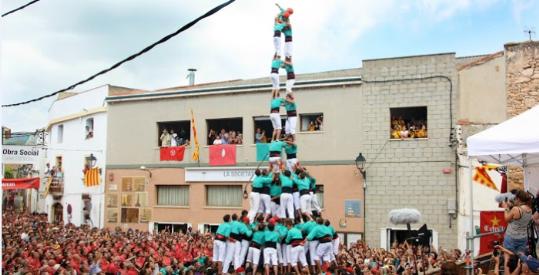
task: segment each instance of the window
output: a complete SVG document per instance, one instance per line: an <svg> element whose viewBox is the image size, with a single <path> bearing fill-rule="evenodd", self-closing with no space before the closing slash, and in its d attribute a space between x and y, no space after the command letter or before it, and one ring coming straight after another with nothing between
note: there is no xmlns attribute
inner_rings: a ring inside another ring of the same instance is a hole
<svg viewBox="0 0 539 275"><path fill-rule="evenodd" d="M322 185L316 185L316 193L315 193L319 203L321 209L324 209L324 186Z"/></svg>
<svg viewBox="0 0 539 275"><path fill-rule="evenodd" d="M300 131L304 132L317 131L322 131L323 129L323 113L315 113L311 114L300 114Z"/></svg>
<svg viewBox="0 0 539 275"><path fill-rule="evenodd" d="M210 233L215 234L217 231L219 225L217 224L204 224L203 227L203 233Z"/></svg>
<svg viewBox="0 0 539 275"><path fill-rule="evenodd" d="M228 118L226 119L210 119L206 120L207 124L208 134L207 145L219 144L243 144L243 131L242 118Z"/></svg>
<svg viewBox="0 0 539 275"><path fill-rule="evenodd" d="M263 116L261 117L255 117L253 118L254 122L254 143L269 143L271 140L273 129L272 124L269 118L269 116ZM281 116L281 120L283 131L282 129L282 134L284 134L285 133L284 128L286 121L286 116Z"/></svg>
<svg viewBox="0 0 539 275"><path fill-rule="evenodd" d="M191 128L189 120L185 121L157 122L158 134L158 146L163 147L175 146L188 145L190 137L190 130Z"/></svg>
<svg viewBox="0 0 539 275"><path fill-rule="evenodd" d="M189 186L167 185L156 185L157 193L157 205L164 205L185 206L189 206Z"/></svg>
<svg viewBox="0 0 539 275"><path fill-rule="evenodd" d="M57 132L57 143L62 143L63 141L63 135L64 129L64 125L62 124L63 125L58 125Z"/></svg>
<svg viewBox="0 0 539 275"><path fill-rule="evenodd" d="M181 232L185 234L190 226L187 224L186 223L182 224L159 223L155 223L154 228L159 232L165 231L166 232Z"/></svg>
<svg viewBox="0 0 539 275"><path fill-rule="evenodd" d="M87 120L86 118L85 129L85 139L89 139L93 138L94 134L94 119L92 118L88 118Z"/></svg>
<svg viewBox="0 0 539 275"><path fill-rule="evenodd" d="M391 108L390 111L390 139L403 139L426 138L428 137L427 126L427 107L405 107L403 108Z"/></svg>
<svg viewBox="0 0 539 275"><path fill-rule="evenodd" d="M207 206L218 207L241 207L243 198L242 185L234 185L232 186L206 186L206 198Z"/></svg>

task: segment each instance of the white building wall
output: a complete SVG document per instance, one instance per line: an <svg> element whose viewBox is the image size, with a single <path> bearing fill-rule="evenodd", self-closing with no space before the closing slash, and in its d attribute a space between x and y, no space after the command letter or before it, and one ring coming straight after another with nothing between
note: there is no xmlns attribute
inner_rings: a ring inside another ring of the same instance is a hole
<svg viewBox="0 0 539 275"><path fill-rule="evenodd" d="M70 222L78 226L83 222L83 205L82 194L90 194L92 205L90 216L94 226L103 228L104 220L104 191L106 155L107 115L105 111L94 113L88 112L101 107L106 107L104 100L108 93L108 84L55 102L49 110L49 121L57 121L63 118L69 118L51 125L49 129L49 139L48 160L52 168L55 164L58 156L62 156L62 171L64 175L64 194L61 201L64 211L63 219L65 223L69 222L66 206L71 205L72 211ZM85 160L91 153L97 158L96 167L101 167L100 184L92 187L85 187L83 170L85 165ZM86 139L86 121L89 117L94 119L93 138ZM49 215L53 214L52 206L54 202L51 197L47 201L47 207ZM63 136L62 141L58 142L59 125L63 125Z"/></svg>

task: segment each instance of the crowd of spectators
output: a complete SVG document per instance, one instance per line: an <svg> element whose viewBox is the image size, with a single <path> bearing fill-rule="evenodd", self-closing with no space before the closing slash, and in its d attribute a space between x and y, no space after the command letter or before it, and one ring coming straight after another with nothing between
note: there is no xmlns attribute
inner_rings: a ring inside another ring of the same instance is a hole
<svg viewBox="0 0 539 275"><path fill-rule="evenodd" d="M323 116L321 115L319 116L317 116L316 119L310 121L308 126L307 127L307 131L320 131L322 130L323 122Z"/></svg>
<svg viewBox="0 0 539 275"><path fill-rule="evenodd" d="M427 128L425 120L418 120L414 119L406 120L401 117L393 117L391 120L391 138L394 139L420 138L426 138L428 135Z"/></svg>
<svg viewBox="0 0 539 275"><path fill-rule="evenodd" d="M185 233L164 231L151 233L130 229L123 231L118 228L114 230L91 228L86 226L76 227L72 225L51 224L47 222L47 216L38 214L18 214L5 212L3 216L2 248L3 252L2 265L4 274L64 274L150 274L154 275L181 274L216 274L216 270L212 263L213 237L210 233L200 233L189 230ZM457 265L465 258L458 249L448 251L440 249L439 253L427 251L408 244L394 244L390 250L371 248L363 242L353 243L347 248L341 244L335 264L327 268L327 274L436 274L442 269L456 271Z"/></svg>
<svg viewBox="0 0 539 275"><path fill-rule="evenodd" d="M183 129L179 129L181 130L177 133L172 129L163 129L159 139L160 141L160 147L172 147L185 145L189 145L189 140L188 133Z"/></svg>
<svg viewBox="0 0 539 275"><path fill-rule="evenodd" d="M209 145L230 144L243 144L243 134L239 131L232 130L226 131L225 129L221 129L219 133L217 133L214 129L210 129L208 135L208 143Z"/></svg>

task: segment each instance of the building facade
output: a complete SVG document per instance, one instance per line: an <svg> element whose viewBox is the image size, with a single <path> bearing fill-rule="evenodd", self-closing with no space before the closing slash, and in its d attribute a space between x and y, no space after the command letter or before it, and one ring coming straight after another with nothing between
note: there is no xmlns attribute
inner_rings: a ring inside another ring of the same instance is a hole
<svg viewBox="0 0 539 275"><path fill-rule="evenodd" d="M107 106L105 100L112 86L105 85L93 89L78 93L69 92L60 94L49 109L48 138L48 154L49 178L46 188L46 207L50 222L72 223L78 226L84 224L101 228L104 224L104 180L106 157L107 125Z"/></svg>
<svg viewBox="0 0 539 275"><path fill-rule="evenodd" d="M431 229L435 245L454 247L457 241L456 211L457 197L455 166L456 160L451 133L456 121L454 114L458 96L457 59L453 53L372 60L364 60L363 68L299 75L295 90L299 117L297 139L300 162L310 170L322 188L323 213L349 243L363 237L373 246L386 247L394 241L402 239L405 226L389 224L388 214L391 209L416 208L422 213L422 222L411 226L416 229L425 223ZM257 128L267 129L270 95L269 78L214 83L113 96L108 97L108 140L106 190L106 226L151 230L192 228L206 230L219 223L223 214L237 212L248 207L248 200L243 197L243 187L249 183L251 173L257 165L255 135ZM211 130L233 130L243 135L243 145L236 145L236 166L214 168L208 165L208 136ZM161 135L166 128L192 142L186 147L184 161L160 161ZM193 150L190 109L194 112L200 146L200 162L193 162L190 157ZM354 162L360 152L367 158L365 183ZM318 128L310 127L318 121L324 121Z"/></svg>

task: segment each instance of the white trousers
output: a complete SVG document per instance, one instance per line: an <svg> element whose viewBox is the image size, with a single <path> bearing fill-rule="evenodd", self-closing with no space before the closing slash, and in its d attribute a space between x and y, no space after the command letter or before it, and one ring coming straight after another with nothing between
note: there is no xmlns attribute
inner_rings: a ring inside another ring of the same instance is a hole
<svg viewBox="0 0 539 275"><path fill-rule="evenodd" d="M216 262L220 262L222 263L224 261L226 249L226 243L220 240L214 240L213 245L213 261Z"/></svg>
<svg viewBox="0 0 539 275"><path fill-rule="evenodd" d="M314 241L309 241L309 249L310 261L311 265L315 266L315 261L319 261L319 258L317 253L318 241L316 241L312 240Z"/></svg>
<svg viewBox="0 0 539 275"><path fill-rule="evenodd" d="M270 265L277 266L278 264L277 257L277 253L275 248L274 248L266 247L263 252L264 258L264 264L266 265Z"/></svg>
<svg viewBox="0 0 539 275"><path fill-rule="evenodd" d="M311 211L314 210L318 212L320 215L321 209L317 196L312 192L310 192L311 198Z"/></svg>
<svg viewBox="0 0 539 275"><path fill-rule="evenodd" d="M250 209L247 216L248 217L250 222L253 223L257 213L260 207L261 199L260 193L256 192L251 192L249 198L250 196Z"/></svg>
<svg viewBox="0 0 539 275"><path fill-rule="evenodd" d="M278 37L273 37L273 41L275 50L275 53L280 56L281 56L282 52L281 47L281 38L280 36Z"/></svg>
<svg viewBox="0 0 539 275"><path fill-rule="evenodd" d="M271 201L271 215L274 216L279 216L279 215L281 211L281 205L277 204L273 201Z"/></svg>
<svg viewBox="0 0 539 275"><path fill-rule="evenodd" d="M303 213L312 214L311 205L311 195L309 194L305 194L300 196L300 204L301 212Z"/></svg>
<svg viewBox="0 0 539 275"><path fill-rule="evenodd" d="M317 248L316 253L319 259L323 261L324 262L330 262L331 260L331 254L333 254L332 242L329 242L325 243L320 243Z"/></svg>
<svg viewBox="0 0 539 275"><path fill-rule="evenodd" d="M238 240L234 242L228 241L226 247L226 255L225 260L223 264L223 273L228 273L229 268L233 261L234 266L234 270L240 267L239 259L240 261L241 244Z"/></svg>
<svg viewBox="0 0 539 275"><path fill-rule="evenodd" d="M281 208L281 212L279 218L285 218L287 217L291 219L294 219L294 212L293 195L290 193L282 193L280 198Z"/></svg>
<svg viewBox="0 0 539 275"><path fill-rule="evenodd" d="M332 241L333 251L333 253L336 257L338 255L339 251L340 242L340 238L337 237L337 238Z"/></svg>
<svg viewBox="0 0 539 275"><path fill-rule="evenodd" d="M278 262L280 264L282 264L284 260L283 259L282 246L280 243L277 243L276 245L277 249L276 247Z"/></svg>
<svg viewBox="0 0 539 275"><path fill-rule="evenodd" d="M291 245L290 254L290 262L293 267L297 266L297 265L298 259L302 265L304 267L308 265L306 260L305 249L304 251L304 246L301 245L297 245L299 246L293 247Z"/></svg>
<svg viewBox="0 0 539 275"><path fill-rule="evenodd" d="M297 210L301 209L300 198L300 193L298 192L294 192L293 195L293 199L295 210Z"/></svg>
<svg viewBox="0 0 539 275"><path fill-rule="evenodd" d="M267 215L271 214L271 199L270 195L266 194L260 194L260 202L259 209L263 208L263 213L265 213Z"/></svg>
<svg viewBox="0 0 539 275"><path fill-rule="evenodd" d="M281 120L280 113L270 113L270 118L272 125L273 129L276 130L281 130L282 128L282 124Z"/></svg>
<svg viewBox="0 0 539 275"><path fill-rule="evenodd" d="M247 261L248 263L252 263L254 265L258 265L260 260L260 256L261 254L260 249L252 247L249 247L248 253L247 256Z"/></svg>
<svg viewBox="0 0 539 275"><path fill-rule="evenodd" d="M285 126L285 133L294 135L296 133L297 117L298 116L291 116L287 118ZM289 169L289 170L293 171L290 169Z"/></svg>
<svg viewBox="0 0 539 275"><path fill-rule="evenodd" d="M292 93L292 89L295 83L295 79L287 79L286 82L286 94Z"/></svg>
<svg viewBox="0 0 539 275"><path fill-rule="evenodd" d="M280 156L278 157L269 157L269 163L271 164L272 168L272 172L274 173L278 173L280 172L280 168L279 163L281 161L281 157Z"/></svg>
<svg viewBox="0 0 539 275"><path fill-rule="evenodd" d="M280 85L280 83L279 74L275 73L271 73L270 78L271 78L272 86L273 89L279 89Z"/></svg>
<svg viewBox="0 0 539 275"><path fill-rule="evenodd" d="M241 247L239 259L240 263L239 266L242 266L244 264L246 256L248 251L249 245L249 241L245 240L242 240L241 243Z"/></svg>
<svg viewBox="0 0 539 275"><path fill-rule="evenodd" d="M285 47L284 51L285 57L290 57L292 56L293 46L292 42L285 42ZM281 42L279 40L279 48Z"/></svg>
<svg viewBox="0 0 539 275"><path fill-rule="evenodd" d="M290 264L290 245L286 244L281 244L281 246L282 262L281 260L282 265L286 266L286 265Z"/></svg>
<svg viewBox="0 0 539 275"><path fill-rule="evenodd" d="M296 168L297 162L298 164L298 160L297 158L293 158L291 159L287 159L286 162L286 166L289 171L294 172Z"/></svg>

